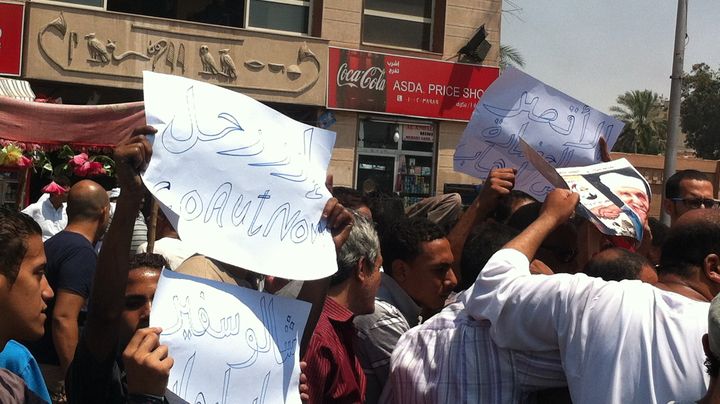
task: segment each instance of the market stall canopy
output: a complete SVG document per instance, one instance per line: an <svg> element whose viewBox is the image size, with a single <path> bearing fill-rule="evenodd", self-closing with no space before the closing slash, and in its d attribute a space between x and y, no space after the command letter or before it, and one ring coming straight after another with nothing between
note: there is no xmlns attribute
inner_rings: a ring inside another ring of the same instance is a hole
<svg viewBox="0 0 720 404"><path fill-rule="evenodd" d="M145 124L144 104L140 102L118 104L83 106L41 103L18 100L13 98L0 96L0 140L19 142L44 146L68 145L94 147L111 147L130 136L134 128Z"/></svg>
<svg viewBox="0 0 720 404"><path fill-rule="evenodd" d="M9 97L26 101L34 101L36 97L29 84L28 81L5 78L0 78L0 96Z"/></svg>

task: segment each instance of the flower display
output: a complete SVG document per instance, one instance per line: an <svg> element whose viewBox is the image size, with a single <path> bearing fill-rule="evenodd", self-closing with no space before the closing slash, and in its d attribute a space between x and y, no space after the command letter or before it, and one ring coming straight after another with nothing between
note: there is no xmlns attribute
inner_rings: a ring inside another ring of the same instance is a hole
<svg viewBox="0 0 720 404"><path fill-rule="evenodd" d="M89 177L101 175L104 175L106 172L102 164L98 162L94 161L86 160L80 165L75 165L73 169L73 174L80 177Z"/></svg>
<svg viewBox="0 0 720 404"><path fill-rule="evenodd" d="M21 167L25 167L29 166L32 162L28 157L24 156L23 151L21 148L13 144L8 144L1 149L0 150L0 166Z"/></svg>
<svg viewBox="0 0 720 404"><path fill-rule="evenodd" d="M111 151L101 148L97 149L88 147L82 147L76 152L69 145L57 146L51 146L44 148L38 145L15 142L0 139L0 166L7 167L33 167L35 171L47 172L51 174L58 174L73 175L79 177L92 177L106 175L113 175L114 167L114 161L109 157L100 153L107 153ZM90 155L91 152L99 154Z"/></svg>

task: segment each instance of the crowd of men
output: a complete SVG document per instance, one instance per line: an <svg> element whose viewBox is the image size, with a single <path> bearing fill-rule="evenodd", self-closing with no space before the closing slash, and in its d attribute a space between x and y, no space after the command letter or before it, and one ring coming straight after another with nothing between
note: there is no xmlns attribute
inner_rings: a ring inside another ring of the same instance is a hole
<svg viewBox="0 0 720 404"><path fill-rule="evenodd" d="M43 189L45 196L22 212L0 211L0 403L164 403L184 402L166 388L174 354L158 340L161 330L149 327L150 310L162 268L307 301L312 307L300 346L301 368L299 395L307 403L627 403L720 403L720 389L716 386L720 363L720 249L720 206L708 177L694 170L679 171L667 181L662 207L672 219L670 228L649 217L642 242L586 236L596 230L575 213L579 195L556 188L542 204L514 189L515 169L493 169L474 201L463 210L456 195L432 198L406 210L398 196L330 186L333 194L323 210L337 252L337 272L328 278L304 282L268 277L198 254L182 240L161 211L149 237L142 240L150 197L139 176L151 159L152 149L145 136L156 131L143 126L114 150L120 194L87 179L71 184L61 177ZM648 199L635 205L649 209ZM148 254L148 241L156 247Z"/></svg>

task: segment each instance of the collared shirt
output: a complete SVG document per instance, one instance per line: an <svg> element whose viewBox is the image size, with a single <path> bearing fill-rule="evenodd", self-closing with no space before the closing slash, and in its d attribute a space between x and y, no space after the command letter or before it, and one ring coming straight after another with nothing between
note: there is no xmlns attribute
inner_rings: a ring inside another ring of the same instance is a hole
<svg viewBox="0 0 720 404"><path fill-rule="evenodd" d="M499 348L490 338L490 324L487 320L478 321L471 318L464 309L464 303L459 302L450 305L421 325L410 330L401 337L392 355L389 377L380 402L401 404L430 403L514 403L530 401L529 393L537 390L567 385L565 379L558 351L526 353Z"/></svg>
<svg viewBox="0 0 720 404"><path fill-rule="evenodd" d="M573 403L622 403L626 402L665 403L671 400L695 400L704 396L709 382L702 365L705 358L700 338L706 333L709 303L696 301L675 293L659 289L639 281L608 282L582 274L530 275L528 260L521 252L511 249L504 249L495 254L481 272L473 287L468 292L465 302L468 313L476 319L488 319L491 323L491 335L498 346L518 350L541 351L559 349Z"/></svg>
<svg viewBox="0 0 720 404"><path fill-rule="evenodd" d="M387 380L390 364L390 357L400 337L411 328L419 324L421 309L397 283L394 279L386 273L382 273L382 279L375 303L375 310L372 314L357 316L354 323L358 331L358 354L367 379L367 403L376 403Z"/></svg>
<svg viewBox="0 0 720 404"><path fill-rule="evenodd" d="M66 203L64 203L56 210L49 199L49 194L43 194L36 202L26 207L22 212L30 216L38 223L42 230L42 240L45 241L62 230L67 226Z"/></svg>
<svg viewBox="0 0 720 404"><path fill-rule="evenodd" d="M361 403L365 401L365 377L353 346L355 331L353 324L353 313L341 306L331 298L327 297L319 319L311 339L304 360L308 363L305 371L308 381L310 403Z"/></svg>

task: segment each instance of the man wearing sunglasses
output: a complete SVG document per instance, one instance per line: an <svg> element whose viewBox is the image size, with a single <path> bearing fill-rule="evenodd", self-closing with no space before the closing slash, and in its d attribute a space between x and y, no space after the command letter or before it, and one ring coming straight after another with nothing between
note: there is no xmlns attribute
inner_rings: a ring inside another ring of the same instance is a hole
<svg viewBox="0 0 720 404"><path fill-rule="evenodd" d="M688 169L679 171L672 175L667 181L665 189L665 199L663 202L663 208L671 219L671 223L675 223L678 218L690 210L702 208L712 209L716 209L720 207L720 201L714 199L714 193L713 186L708 177L700 171Z"/></svg>

